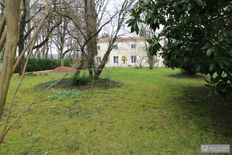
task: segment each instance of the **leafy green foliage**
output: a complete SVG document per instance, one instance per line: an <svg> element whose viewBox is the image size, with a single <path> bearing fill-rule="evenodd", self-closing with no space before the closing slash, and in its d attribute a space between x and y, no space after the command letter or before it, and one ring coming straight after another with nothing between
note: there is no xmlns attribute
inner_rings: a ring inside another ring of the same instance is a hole
<svg viewBox="0 0 232 155"><path fill-rule="evenodd" d="M74 74L72 78L73 80L73 84L78 86L87 85L90 81L90 77L85 73L81 74Z"/></svg>
<svg viewBox="0 0 232 155"><path fill-rule="evenodd" d="M152 38L147 40L148 44L149 42L148 52L149 52L151 56L157 55L157 53L162 47L160 43L159 42L160 39L159 36L153 36Z"/></svg>
<svg viewBox="0 0 232 155"><path fill-rule="evenodd" d="M53 69L57 67L58 65L58 61L56 60L42 59L38 59L32 58L34 59L30 59L27 66L26 70L30 72L34 71L47 70Z"/></svg>
<svg viewBox="0 0 232 155"><path fill-rule="evenodd" d="M223 1L217 0L158 0L154 1L146 0L139 0L131 12L131 18L128 22L131 27L132 32L138 33L139 31L138 23L144 23L150 26L151 30L154 31L158 30L162 24L163 28L161 34L165 39L165 43L162 55L165 61L166 67L176 68L180 68L184 71L190 74L200 73L204 74L215 75L218 80L211 80L209 84L215 89L218 94L228 94L232 88L231 80L232 72L232 49L231 51L232 43L232 3L228 0ZM143 21L141 17L143 15L147 16ZM156 49L152 45L151 48Z"/></svg>
<svg viewBox="0 0 232 155"><path fill-rule="evenodd" d="M30 59L27 65L26 71L28 72L39 71L46 70L50 70L55 68L59 66L60 66L61 63L60 60L50 59L45 59L33 58L31 59ZM65 61L64 59L64 66L70 67L72 64L73 63L72 60L70 60L66 59ZM17 67L16 72L18 72L18 68Z"/></svg>

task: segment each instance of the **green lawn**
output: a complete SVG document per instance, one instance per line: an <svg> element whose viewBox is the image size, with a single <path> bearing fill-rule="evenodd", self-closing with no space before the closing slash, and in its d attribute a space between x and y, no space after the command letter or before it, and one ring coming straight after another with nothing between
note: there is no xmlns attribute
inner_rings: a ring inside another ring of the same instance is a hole
<svg viewBox="0 0 232 155"><path fill-rule="evenodd" d="M1 148L2 154L7 155L19 155L29 154L42 155L46 153L55 155L74 154L118 154L116 155L129 154L137 155L146 154L181 154L186 155L190 154L194 155L199 154L200 144L232 144L232 108L228 105L229 101L213 98L208 96L208 91L204 86L204 79L200 78L196 79L190 78L176 78L170 75L174 75L179 72L167 69L156 69L152 71L145 69L112 68L105 71L102 78L107 77L112 80L121 82L123 86L107 89L100 88L80 91L73 90L71 98L52 98L57 91L62 92L62 90L52 89L45 95L23 117L10 132ZM50 73L47 75L27 76L17 98L14 108L14 117L35 97L42 91L36 87L38 84L58 79L64 75L56 73ZM13 89L19 79L18 75L14 75L12 82L11 89Z"/></svg>

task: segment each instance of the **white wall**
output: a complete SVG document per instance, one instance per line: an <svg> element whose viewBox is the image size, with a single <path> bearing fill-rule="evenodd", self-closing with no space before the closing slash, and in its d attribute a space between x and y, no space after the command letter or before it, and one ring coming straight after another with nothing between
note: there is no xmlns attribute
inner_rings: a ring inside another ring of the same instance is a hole
<svg viewBox="0 0 232 155"><path fill-rule="evenodd" d="M130 39L132 40L123 41L123 40L116 43L114 44L119 46L117 50L113 49L111 52L108 63L107 62L106 66L111 67L120 67L135 66L139 66L140 63L142 63L142 66L149 66L148 61L146 50L145 41L143 40L136 40ZM99 41L98 44L99 47L100 45L100 50L98 50L98 54L97 57L101 57L101 61L102 59L108 46L108 42L106 41ZM155 65L155 67L164 67L163 63L163 59L159 56L157 58L158 62ZM131 60L131 56L136 56L137 60L137 62L136 63L132 63ZM118 56L119 59L118 64L114 63L114 56ZM122 60L122 58L124 55L127 59L126 63L124 64ZM136 48L134 49L131 48L132 43L136 45ZM160 43L163 44L163 42Z"/></svg>

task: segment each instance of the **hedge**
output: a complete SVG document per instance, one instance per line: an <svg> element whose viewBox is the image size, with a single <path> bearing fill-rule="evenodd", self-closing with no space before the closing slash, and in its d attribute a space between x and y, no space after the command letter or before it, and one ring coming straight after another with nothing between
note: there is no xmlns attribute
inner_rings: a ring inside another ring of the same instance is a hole
<svg viewBox="0 0 232 155"><path fill-rule="evenodd" d="M49 59L45 59L33 58L29 60L27 66L26 71L28 72L39 71L46 70L50 70L55 69L55 68L60 66L61 65L61 61L59 60ZM73 63L72 60L66 59L64 61L64 66L69 67L71 67L72 63ZM16 72L19 72L19 68L18 69L17 67Z"/></svg>

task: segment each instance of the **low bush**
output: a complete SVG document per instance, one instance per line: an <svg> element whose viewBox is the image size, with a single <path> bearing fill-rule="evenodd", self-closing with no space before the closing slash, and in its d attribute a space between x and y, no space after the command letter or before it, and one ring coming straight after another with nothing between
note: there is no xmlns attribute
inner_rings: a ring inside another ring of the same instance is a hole
<svg viewBox="0 0 232 155"><path fill-rule="evenodd" d="M64 62L64 66L69 67L71 67L73 64L74 63L73 60L69 59L65 59ZM58 60L59 62L59 64L61 64L60 60Z"/></svg>
<svg viewBox="0 0 232 155"><path fill-rule="evenodd" d="M81 75L74 74L72 78L73 82L73 85L82 86L83 85L87 85L90 81L90 77L86 74L79 74Z"/></svg>
<svg viewBox="0 0 232 155"><path fill-rule="evenodd" d="M48 70L56 68L59 64L58 65L58 60L43 59L39 59L33 58L34 59L30 59L27 65L26 71L31 72L35 71Z"/></svg>

